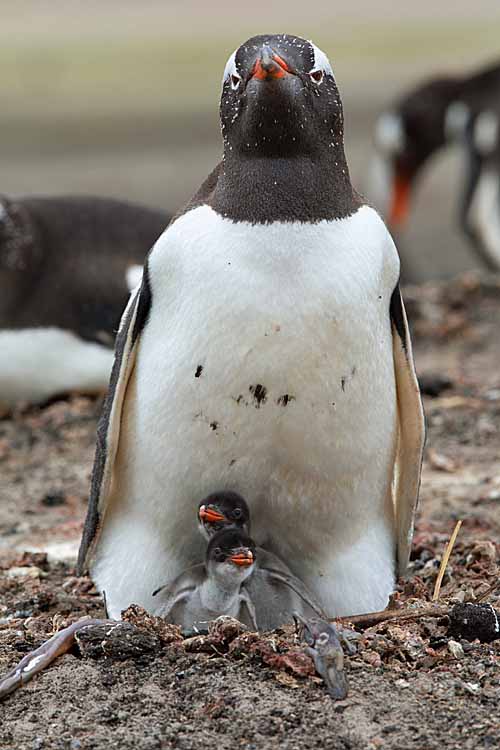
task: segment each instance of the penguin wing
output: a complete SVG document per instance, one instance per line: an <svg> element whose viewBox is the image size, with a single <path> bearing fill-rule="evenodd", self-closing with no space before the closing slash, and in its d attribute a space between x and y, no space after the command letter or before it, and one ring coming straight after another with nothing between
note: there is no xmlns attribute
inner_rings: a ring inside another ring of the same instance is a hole
<svg viewBox="0 0 500 750"><path fill-rule="evenodd" d="M88 509L78 556L77 569L79 575L83 574L99 532L101 518L104 510L109 490L113 466L118 446L122 408L127 386L134 364L139 337L150 310L151 298L148 271L148 264L146 260L141 285L130 297L122 317L116 340L114 361L107 393L97 430L96 450L92 475Z"/></svg>
<svg viewBox="0 0 500 750"><path fill-rule="evenodd" d="M390 305L390 315L392 327L394 365L397 397L398 417L398 439L394 478L394 490L397 536L398 575L404 575L409 560L420 481L421 469L425 439L425 423L419 387L414 366L410 336L406 314L398 283L392 295Z"/></svg>
<svg viewBox="0 0 500 750"><path fill-rule="evenodd" d="M256 632L258 630L255 607L251 598L247 590L242 587L240 594L240 604L243 609L244 606L247 610L249 621Z"/></svg>
<svg viewBox="0 0 500 750"><path fill-rule="evenodd" d="M188 568L170 583L157 589L153 592L153 596L158 596L158 615L168 619L169 614L175 605L190 598L192 594L204 580L206 576L206 569L204 564L197 564Z"/></svg>
<svg viewBox="0 0 500 750"><path fill-rule="evenodd" d="M259 565L259 570L267 577L270 582L278 583L289 588L307 605L321 618L329 619L321 607L314 599L304 584L291 573L284 572L282 569L276 569L268 567L264 568Z"/></svg>

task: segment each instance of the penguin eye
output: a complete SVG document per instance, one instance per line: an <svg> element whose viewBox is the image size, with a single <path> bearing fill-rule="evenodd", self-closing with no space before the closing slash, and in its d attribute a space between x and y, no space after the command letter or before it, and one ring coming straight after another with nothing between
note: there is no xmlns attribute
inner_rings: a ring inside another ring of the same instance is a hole
<svg viewBox="0 0 500 750"><path fill-rule="evenodd" d="M231 76L231 86L233 90L237 89L240 83L241 79L238 75L233 73Z"/></svg>
<svg viewBox="0 0 500 750"><path fill-rule="evenodd" d="M224 554L222 548L218 547L216 547L213 552L215 559L220 560L224 558Z"/></svg>
<svg viewBox="0 0 500 750"><path fill-rule="evenodd" d="M237 519L241 518L242 514L242 513L241 509L237 508L236 507L233 511L233 518Z"/></svg>
<svg viewBox="0 0 500 750"><path fill-rule="evenodd" d="M320 69L316 70L314 70L309 73L310 78L317 84L319 85L323 81L324 75L324 71Z"/></svg>

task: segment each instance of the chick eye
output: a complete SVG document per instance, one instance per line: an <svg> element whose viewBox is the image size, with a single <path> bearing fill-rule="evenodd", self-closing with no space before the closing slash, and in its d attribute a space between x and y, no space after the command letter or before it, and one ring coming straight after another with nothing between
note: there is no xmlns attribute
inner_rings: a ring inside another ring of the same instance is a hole
<svg viewBox="0 0 500 750"><path fill-rule="evenodd" d="M310 72L309 75L312 80L319 85L322 81L324 77L324 73L323 70L318 69Z"/></svg>
<svg viewBox="0 0 500 750"><path fill-rule="evenodd" d="M237 89L239 85L241 80L240 76L236 75L237 74L232 74L231 77L231 86L233 90Z"/></svg>
<svg viewBox="0 0 500 750"><path fill-rule="evenodd" d="M241 517L242 513L241 509L236 508L236 509L233 510L233 518L238 519Z"/></svg>

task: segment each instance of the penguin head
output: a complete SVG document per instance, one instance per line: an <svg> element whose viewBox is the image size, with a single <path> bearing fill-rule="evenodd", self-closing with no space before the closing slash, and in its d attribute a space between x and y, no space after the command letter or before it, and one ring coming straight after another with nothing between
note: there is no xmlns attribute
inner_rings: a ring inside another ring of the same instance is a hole
<svg viewBox="0 0 500 750"><path fill-rule="evenodd" d="M374 138L377 155L384 163L384 195L374 196L378 204L387 206L387 215L389 226L393 229L401 229L407 221L409 215L411 192L423 166L432 154L447 141L446 117L448 108L455 98L458 84L454 78L439 78L422 84L403 97L390 109L380 115L375 126Z"/></svg>
<svg viewBox="0 0 500 750"><path fill-rule="evenodd" d="M211 494L199 503L198 510L198 523L200 531L208 542L215 533L225 528L232 527L240 529L246 533L250 532L250 515L248 506L243 497L237 493L229 491L219 491Z"/></svg>
<svg viewBox="0 0 500 750"><path fill-rule="evenodd" d="M230 528L219 531L213 535L207 548L206 557L206 567L209 575L214 577L226 588L232 585L239 585L252 574L256 563L256 547L252 539L242 531L236 528Z"/></svg>
<svg viewBox="0 0 500 750"><path fill-rule="evenodd" d="M233 151L249 156L319 156L343 144L343 117L341 100L330 63L326 55L310 41L286 34L271 35L254 36L240 46L229 58L224 73L220 112L225 158Z"/></svg>

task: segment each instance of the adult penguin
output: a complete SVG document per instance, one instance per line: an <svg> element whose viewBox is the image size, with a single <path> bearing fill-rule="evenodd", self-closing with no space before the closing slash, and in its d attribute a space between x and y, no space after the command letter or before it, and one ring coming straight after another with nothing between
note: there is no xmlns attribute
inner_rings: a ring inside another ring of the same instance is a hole
<svg viewBox="0 0 500 750"><path fill-rule="evenodd" d="M11 408L19 401L38 403L70 391L105 392L112 365L115 334L130 293L140 281L144 259L155 241L172 218L164 212L124 201L94 196L31 196L12 198L0 195L0 413Z"/></svg>
<svg viewBox="0 0 500 750"><path fill-rule="evenodd" d="M371 194L379 207L384 211L391 229L395 231L403 229L409 215L412 193L423 168L440 149L451 143L462 142L465 127L471 115L480 111L499 98L500 90L500 62L496 60L478 70L459 76L441 76L425 81L409 91L379 116L375 128L374 136L376 152L372 172Z"/></svg>
<svg viewBox="0 0 500 750"><path fill-rule="evenodd" d="M420 474L425 428L407 324L398 284L399 260L392 239L378 214L353 190L344 153L342 105L332 69L326 55L312 43L292 35L254 36L231 55L224 70L221 109L224 155L222 161L154 246L146 265L140 290L132 297L122 319L108 399L100 422L90 502L79 555L80 572L88 565L98 588L105 591L111 616L133 601L156 611L151 592L203 557L203 541L195 522L198 499L218 489L233 489L248 498L255 541L283 559L332 616L384 608L394 585L396 572L404 570L408 559Z"/></svg>
<svg viewBox="0 0 500 750"><path fill-rule="evenodd" d="M464 135L464 146L467 162L465 188L460 209L460 219L463 230L489 270L495 272L500 272L500 101L492 106L470 116L466 125Z"/></svg>

